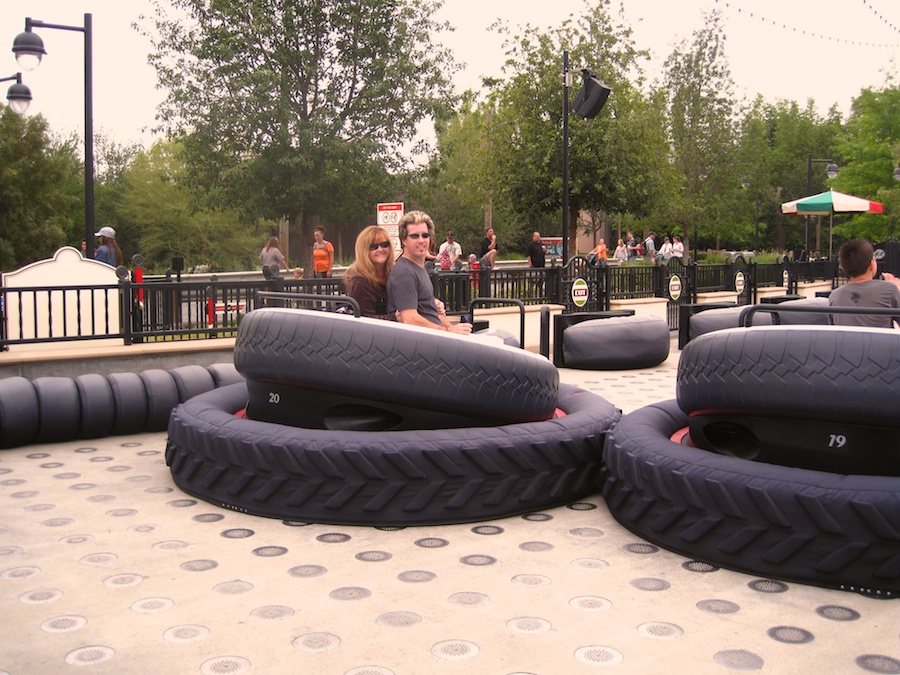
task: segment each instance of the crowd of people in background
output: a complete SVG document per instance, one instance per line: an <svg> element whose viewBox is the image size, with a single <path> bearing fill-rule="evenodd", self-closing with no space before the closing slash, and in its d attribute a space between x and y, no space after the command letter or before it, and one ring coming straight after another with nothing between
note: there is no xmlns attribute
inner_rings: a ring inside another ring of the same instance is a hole
<svg viewBox="0 0 900 675"><path fill-rule="evenodd" d="M421 276L440 271L495 269L499 250L497 235L491 226L485 229L478 254L472 253L466 258L453 230L446 231L444 241L437 247L434 224L429 215L420 211L412 211L403 216L398 227L402 253L396 256L388 230L379 226L368 226L358 235L355 246L355 260L346 271L343 281L346 294L359 302L362 315L387 320L398 320L421 325L425 323L445 330L448 325L441 301L434 298L430 280L426 286ZM665 260L684 257L684 246L679 236L665 236L657 249L657 234L652 230L641 242L629 230L624 238L619 238L611 255L603 237L586 256L591 265L618 264L643 257L648 260ZM324 227L315 226L312 250L313 278L329 278L333 276L335 248L325 237ZM291 269L276 237L272 235L258 255L264 271L271 276L282 269L302 277L302 268ZM534 231L524 253L530 268L544 268L547 263L547 248L539 231ZM101 228L97 259L122 255L115 244L113 228ZM391 281L393 271L404 282ZM456 323L449 329L459 333Z"/></svg>

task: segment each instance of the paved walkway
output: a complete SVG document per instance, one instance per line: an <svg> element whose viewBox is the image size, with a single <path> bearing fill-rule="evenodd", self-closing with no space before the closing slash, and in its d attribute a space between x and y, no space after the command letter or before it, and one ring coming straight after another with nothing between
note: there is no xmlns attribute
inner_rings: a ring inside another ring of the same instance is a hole
<svg viewBox="0 0 900 675"><path fill-rule="evenodd" d="M900 673L900 605L850 593L772 581L720 569L656 548L616 524L599 495L566 507L479 524L387 529L320 525L259 518L216 507L183 494L174 485L164 459L166 434L156 433L0 451L0 614L3 618L0 671L17 674L74 673L279 673L366 674L539 673L546 675L599 672L639 673L760 671L774 673ZM612 373L561 370L562 380L597 392L628 412L648 403L673 398L677 352L661 367Z"/></svg>

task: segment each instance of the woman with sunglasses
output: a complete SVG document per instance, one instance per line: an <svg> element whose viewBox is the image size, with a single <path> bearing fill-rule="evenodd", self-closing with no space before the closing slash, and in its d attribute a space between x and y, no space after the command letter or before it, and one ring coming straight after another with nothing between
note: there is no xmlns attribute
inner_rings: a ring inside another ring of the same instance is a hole
<svg viewBox="0 0 900 675"><path fill-rule="evenodd" d="M355 246L356 261L349 267L344 276L345 294L357 300L362 315L367 317L388 320L396 320L395 314L388 314L386 285L389 274L394 262L394 254L388 233L384 228L377 226L368 226L358 235Z"/></svg>

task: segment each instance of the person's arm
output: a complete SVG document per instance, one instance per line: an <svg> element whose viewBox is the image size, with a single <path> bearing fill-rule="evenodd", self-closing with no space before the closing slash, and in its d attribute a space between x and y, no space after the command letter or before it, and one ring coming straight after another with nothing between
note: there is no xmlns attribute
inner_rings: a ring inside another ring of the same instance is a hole
<svg viewBox="0 0 900 675"><path fill-rule="evenodd" d="M329 241L327 244L327 249L329 258L328 269L326 273L326 277L331 277L333 269L334 261L334 247Z"/></svg>
<svg viewBox="0 0 900 675"><path fill-rule="evenodd" d="M457 244L450 248L450 262L451 268L458 261L462 254L461 247Z"/></svg>
<svg viewBox="0 0 900 675"><path fill-rule="evenodd" d="M494 235L492 235L490 243L488 247L488 250L496 250L497 244L497 237L495 233Z"/></svg>
<svg viewBox="0 0 900 675"><path fill-rule="evenodd" d="M406 309L404 310L398 310L399 317L399 321L405 324L413 325L457 334L470 334L472 331L472 325L467 323L452 324L444 314L440 316L441 324L435 324L420 315L416 309Z"/></svg>

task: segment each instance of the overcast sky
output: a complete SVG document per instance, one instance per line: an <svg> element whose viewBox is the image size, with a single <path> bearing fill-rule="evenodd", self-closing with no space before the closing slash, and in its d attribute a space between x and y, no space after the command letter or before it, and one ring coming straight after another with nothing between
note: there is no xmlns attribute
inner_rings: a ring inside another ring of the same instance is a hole
<svg viewBox="0 0 900 675"><path fill-rule="evenodd" d="M900 56L900 1L890 0L627 0L625 17L633 27L637 47L651 49L654 60L647 73L653 80L675 44L703 26L703 11L720 10L727 37L726 50L738 96L762 95L769 101L786 98L803 102L813 97L822 114L834 103L846 114L852 99L864 87L883 87L887 71L897 74L896 58ZM49 23L82 26L85 11L93 15L94 47L94 127L120 142L151 141L156 107L164 95L156 89L155 71L145 63L150 44L130 27L140 13L151 13L150 0L1 0L0 5L0 45L7 43L0 77L14 75L18 69L11 48L14 37L23 30L26 15ZM439 15L457 28L442 40L468 68L455 79L460 90L479 87L482 76L498 76L503 62L502 38L487 29L499 17L515 27L526 24L538 27L556 26L569 15L582 13L584 0L447 0ZM77 32L39 29L48 53L39 68L23 76L34 97L28 115L43 113L55 132L83 134L83 35ZM574 69L594 64L573 64Z"/></svg>

